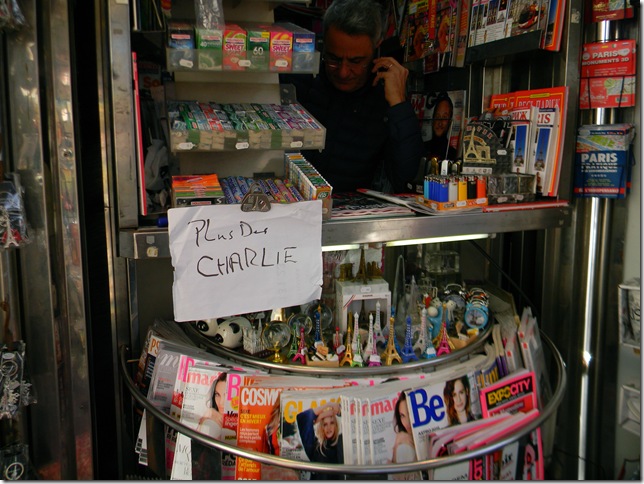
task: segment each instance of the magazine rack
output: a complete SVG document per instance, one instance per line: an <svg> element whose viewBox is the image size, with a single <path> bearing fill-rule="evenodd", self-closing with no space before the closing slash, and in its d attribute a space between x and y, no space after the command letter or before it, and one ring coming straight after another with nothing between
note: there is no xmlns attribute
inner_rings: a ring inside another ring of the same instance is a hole
<svg viewBox="0 0 644 484"><path fill-rule="evenodd" d="M553 342L542 331L541 336L543 342L549 349L553 360L556 379L552 397L544 406L538 417L522 428L493 443L474 450L448 456L407 463L365 466L361 465L333 464L300 461L249 450L215 440L188 427L154 407L136 387L130 375L128 364L135 364L138 360L127 360L128 347L123 344L120 348L119 369L124 383L134 399L158 420L187 436L207 446L264 464L275 465L302 471L357 475L372 475L393 474L432 469L454 464L485 455L512 443L522 436L542 425L554 414L562 400L566 386L565 363ZM393 373L400 369L398 365L391 367L384 367Z"/></svg>
<svg viewBox="0 0 644 484"><path fill-rule="evenodd" d="M476 340L462 349L430 359L421 359L417 361L390 366L380 366L364 368L343 366L333 367L276 363L258 358L247 354L232 351L212 341L197 330L194 323L183 323L183 328L186 333L197 345L218 356L247 365L261 368L269 372L274 372L322 376L328 377L349 375L356 376L364 375L368 371L369 375L381 375L394 374L400 371L410 371L421 370L425 372L430 372L440 366L450 362L459 361L465 361L472 353L481 348L492 332L493 325L489 324Z"/></svg>

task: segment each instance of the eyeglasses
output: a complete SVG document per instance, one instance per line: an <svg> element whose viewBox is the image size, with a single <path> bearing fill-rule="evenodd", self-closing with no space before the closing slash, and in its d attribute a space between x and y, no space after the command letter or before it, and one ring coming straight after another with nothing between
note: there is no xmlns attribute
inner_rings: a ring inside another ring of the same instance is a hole
<svg viewBox="0 0 644 484"><path fill-rule="evenodd" d="M322 56L322 60L329 69L335 70L340 69L343 63L344 62L351 71L359 71L365 69L371 65L371 60L365 62L363 58L355 59L344 59L331 56L325 54Z"/></svg>

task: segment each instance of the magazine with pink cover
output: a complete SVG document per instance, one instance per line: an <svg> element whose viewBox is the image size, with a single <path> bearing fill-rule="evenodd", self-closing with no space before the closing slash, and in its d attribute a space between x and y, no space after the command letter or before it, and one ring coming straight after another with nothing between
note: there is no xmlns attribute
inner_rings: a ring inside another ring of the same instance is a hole
<svg viewBox="0 0 644 484"><path fill-rule="evenodd" d="M217 440L222 440L224 429L223 425L225 377L226 373L219 367L195 363L186 369L182 391L182 405L179 415L179 421L186 426L205 434ZM199 478L222 479L222 471L219 451L209 452L209 458L204 460L203 464L214 459L218 461L216 466L209 466L209 472L193 476L193 444L198 444L183 434L177 431L172 463L171 480L190 480Z"/></svg>
<svg viewBox="0 0 644 484"><path fill-rule="evenodd" d="M548 375L542 343L536 318L532 315L530 311L524 311L517 332L522 356L526 368L534 371L536 380L537 396L540 408L552 397L552 390Z"/></svg>
<svg viewBox="0 0 644 484"><path fill-rule="evenodd" d="M536 383L534 371L522 369L503 378L502 378L495 383L480 390L480 402L483 418L486 418L502 411L506 411L512 413L521 412L525 413L533 409L538 408Z"/></svg>

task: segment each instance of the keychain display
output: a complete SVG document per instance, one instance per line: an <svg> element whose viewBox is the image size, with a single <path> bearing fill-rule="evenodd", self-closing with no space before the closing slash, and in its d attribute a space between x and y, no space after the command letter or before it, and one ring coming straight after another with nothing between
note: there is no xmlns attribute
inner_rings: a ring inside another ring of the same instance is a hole
<svg viewBox="0 0 644 484"><path fill-rule="evenodd" d="M18 30L25 25L25 18L16 0L0 0L0 31Z"/></svg>
<svg viewBox="0 0 644 484"><path fill-rule="evenodd" d="M0 182L0 247L7 249L19 247L30 242L29 234L22 194L22 189L20 182L19 175L15 173L6 175L6 179Z"/></svg>
<svg viewBox="0 0 644 484"><path fill-rule="evenodd" d="M0 419L10 419L14 417L21 407L36 402L31 389L31 384L25 381L24 374L25 343L22 340L8 345L4 345L0 347Z"/></svg>
<svg viewBox="0 0 644 484"><path fill-rule="evenodd" d="M28 445L24 444L18 444L9 446L0 449L0 468L2 472L2 479L7 481L28 479L27 473L29 460L28 459Z"/></svg>

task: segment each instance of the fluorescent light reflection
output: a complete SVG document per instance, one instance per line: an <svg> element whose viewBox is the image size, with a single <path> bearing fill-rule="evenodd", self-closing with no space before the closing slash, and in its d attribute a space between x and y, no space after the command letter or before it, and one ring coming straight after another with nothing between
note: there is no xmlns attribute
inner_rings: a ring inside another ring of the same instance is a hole
<svg viewBox="0 0 644 484"><path fill-rule="evenodd" d="M384 245L388 247L392 247L409 245L422 244L446 242L451 242L482 239L489 238L491 234L467 234L469 235L454 236L434 237L418 239L413 239L393 241L388 242Z"/></svg>
<svg viewBox="0 0 644 484"><path fill-rule="evenodd" d="M322 252L338 251L347 250L353 250L360 249L361 245L359 244L345 244L345 245L323 246L322 248Z"/></svg>

